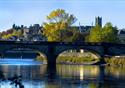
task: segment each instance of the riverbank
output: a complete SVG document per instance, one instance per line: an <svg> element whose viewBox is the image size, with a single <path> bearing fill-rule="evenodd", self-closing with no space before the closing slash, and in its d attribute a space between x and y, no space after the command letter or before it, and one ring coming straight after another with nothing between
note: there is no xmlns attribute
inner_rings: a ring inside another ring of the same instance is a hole
<svg viewBox="0 0 125 88"><path fill-rule="evenodd" d="M110 57L105 57L104 60L105 63L100 63L100 59L102 58L98 58L94 56L94 58L92 55L88 54L84 55L79 53L74 53L72 54L69 53L65 54L60 54L62 55L58 56L57 61L56 59L57 64L68 64L72 65L70 64L75 65L114 65L121 66L125 66L125 57L121 56L117 57L116 56ZM41 56L37 56L36 60L39 61L41 61L47 63L47 59L45 57Z"/></svg>
<svg viewBox="0 0 125 88"><path fill-rule="evenodd" d="M117 57L105 57L104 59L107 65L114 65L121 66L125 66L125 57L121 56Z"/></svg>
<svg viewBox="0 0 125 88"><path fill-rule="evenodd" d="M75 65L101 65L114 66L120 66L124 67L125 65L125 57L105 57L104 59L104 63L101 63L99 57L98 59L90 58L80 58L76 57L78 58L73 57L76 59L74 59L71 57L67 58L67 60L64 56L63 58L62 57L58 57L63 59L58 59L61 61L58 62L57 60L57 63L62 64L68 64L72 65L70 64ZM72 59L74 60L71 60Z"/></svg>
<svg viewBox="0 0 125 88"><path fill-rule="evenodd" d="M59 64L75 64L79 65L77 64L81 65L85 65L94 64L100 61L98 60L100 59L95 58L97 59L89 57L82 57L68 56L60 56L58 57L56 62Z"/></svg>
<svg viewBox="0 0 125 88"><path fill-rule="evenodd" d="M59 64L73 64L76 65L74 64L79 65L90 65L98 63L100 59L96 56L90 53L84 53L86 54L74 52L72 53L63 53L58 56L56 60L56 63ZM43 56L37 56L36 60L38 61L47 62L47 59Z"/></svg>

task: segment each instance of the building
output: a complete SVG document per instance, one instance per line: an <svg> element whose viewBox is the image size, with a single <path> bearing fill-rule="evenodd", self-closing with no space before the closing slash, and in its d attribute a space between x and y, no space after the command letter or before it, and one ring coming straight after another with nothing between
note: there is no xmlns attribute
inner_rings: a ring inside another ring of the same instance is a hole
<svg viewBox="0 0 125 88"><path fill-rule="evenodd" d="M42 26L41 26L38 24L31 25L28 27L24 27L24 25L18 26L14 24L12 26L13 29L18 30L23 30L23 37L21 37L21 40L28 41L40 41L38 40L42 41L46 41L48 39L46 38L42 35ZM77 29L77 30L81 32L79 33L83 33L85 36L89 34L91 29L94 27L92 23L92 25L80 25L79 23L79 26L70 26L69 29ZM102 17L98 17L100 16L96 17L95 18L95 26L98 25L101 27L102 27Z"/></svg>
<svg viewBox="0 0 125 88"><path fill-rule="evenodd" d="M121 43L125 43L125 29L121 29L119 30L118 31L118 37L121 42Z"/></svg>
<svg viewBox="0 0 125 88"><path fill-rule="evenodd" d="M40 30L43 28L38 24L34 24L32 27L32 24L29 28L29 30L30 34L35 35L40 34Z"/></svg>
<svg viewBox="0 0 125 88"><path fill-rule="evenodd" d="M101 27L102 27L102 17L98 17L100 16L96 17L95 18L95 26L98 25Z"/></svg>
<svg viewBox="0 0 125 88"><path fill-rule="evenodd" d="M92 30L90 29L94 27L95 26L90 26L86 25L88 26L80 26L78 27L81 33L82 32L88 32L90 30Z"/></svg>
<svg viewBox="0 0 125 88"><path fill-rule="evenodd" d="M79 31L83 33L84 32L85 33L89 33L90 30L94 27L92 23L92 25L81 26L80 23L78 27L76 27L80 30ZM98 17L100 16L96 17L95 18L95 26L98 25L101 27L102 27L102 17Z"/></svg>
<svg viewBox="0 0 125 88"><path fill-rule="evenodd" d="M18 26L14 24L12 25L12 29L16 30L17 31L23 30L22 31L22 36L20 36L18 37L18 41L44 41L47 39L42 35L41 30L42 32L42 26L38 25L40 24L35 24L28 27L24 26L25 25Z"/></svg>
<svg viewBox="0 0 125 88"><path fill-rule="evenodd" d="M30 30L28 28L24 28L23 31L23 36L22 40L29 40L30 38Z"/></svg>

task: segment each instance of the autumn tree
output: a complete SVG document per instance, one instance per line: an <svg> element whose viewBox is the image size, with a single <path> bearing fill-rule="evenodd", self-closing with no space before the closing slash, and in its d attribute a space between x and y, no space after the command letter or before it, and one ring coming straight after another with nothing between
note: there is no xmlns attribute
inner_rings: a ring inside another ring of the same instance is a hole
<svg viewBox="0 0 125 88"><path fill-rule="evenodd" d="M22 32L22 30L8 29L10 30L5 31L1 33L0 32L0 37L3 39L8 39L14 36L15 36L19 37L23 35Z"/></svg>
<svg viewBox="0 0 125 88"><path fill-rule="evenodd" d="M48 41L63 41L62 38L63 35L64 37L64 32L69 32L65 30L68 30L71 25L77 20L76 17L74 17L71 13L71 15L65 12L65 10L61 9L57 9L53 11L47 16L47 18L48 22L44 23L43 26L43 34L47 37Z"/></svg>

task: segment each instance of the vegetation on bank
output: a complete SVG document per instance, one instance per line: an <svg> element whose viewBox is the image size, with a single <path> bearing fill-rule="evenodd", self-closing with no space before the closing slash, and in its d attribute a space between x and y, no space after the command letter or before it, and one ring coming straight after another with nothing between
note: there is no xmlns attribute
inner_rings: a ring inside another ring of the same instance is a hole
<svg viewBox="0 0 125 88"><path fill-rule="evenodd" d="M94 64L100 61L100 59L99 58L85 57L70 56L59 56L56 61L57 63L62 64ZM125 57L105 57L104 60L105 61L107 65L112 65L125 66ZM34 60L41 61L47 63L47 59L43 56L36 56L38 57Z"/></svg>
<svg viewBox="0 0 125 88"><path fill-rule="evenodd" d="M56 61L56 63L63 64L93 64L99 62L100 59L89 57L83 57L71 56L73 55L69 56L68 55L66 56L59 56ZM45 62L46 64L47 60L44 56L36 56L38 57L34 60Z"/></svg>
<svg viewBox="0 0 125 88"><path fill-rule="evenodd" d="M65 56L60 56L58 57L56 62L59 63L60 63L64 64L62 63L67 64L93 64L98 62L100 60L96 58L86 57L79 57Z"/></svg>
<svg viewBox="0 0 125 88"><path fill-rule="evenodd" d="M37 56L35 60L37 61L41 61L46 63L47 61L46 57L42 56Z"/></svg>
<svg viewBox="0 0 125 88"><path fill-rule="evenodd" d="M106 56L105 61L108 65L115 65L124 66L125 64L125 57L107 57Z"/></svg>
<svg viewBox="0 0 125 88"><path fill-rule="evenodd" d="M69 64L94 64L100 61L100 58L96 59L98 58L86 57L78 57L66 56L68 57L64 56L61 56L57 58L57 63L59 63L64 64L62 63L66 64L64 63ZM104 60L107 65L112 65L125 66L125 57L105 57Z"/></svg>

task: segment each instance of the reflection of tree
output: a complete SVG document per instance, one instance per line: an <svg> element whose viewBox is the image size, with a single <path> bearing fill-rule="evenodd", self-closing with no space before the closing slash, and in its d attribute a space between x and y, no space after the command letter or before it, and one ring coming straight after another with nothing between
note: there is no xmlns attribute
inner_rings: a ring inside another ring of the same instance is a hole
<svg viewBox="0 0 125 88"><path fill-rule="evenodd" d="M86 79L92 79L90 78L96 79L98 77L100 70L99 72L99 67L97 66L89 66L75 65L57 65L57 74L60 76L65 78L66 77L76 77L82 80L83 78L83 80Z"/></svg>
<svg viewBox="0 0 125 88"><path fill-rule="evenodd" d="M88 87L89 85L89 88L98 88L96 83L89 83Z"/></svg>
<svg viewBox="0 0 125 88"><path fill-rule="evenodd" d="M58 84L56 83L50 83L46 85L45 88L60 88Z"/></svg>
<svg viewBox="0 0 125 88"><path fill-rule="evenodd" d="M107 66L105 69L105 74L110 77L118 79L125 79L125 71L124 67L116 66Z"/></svg>

